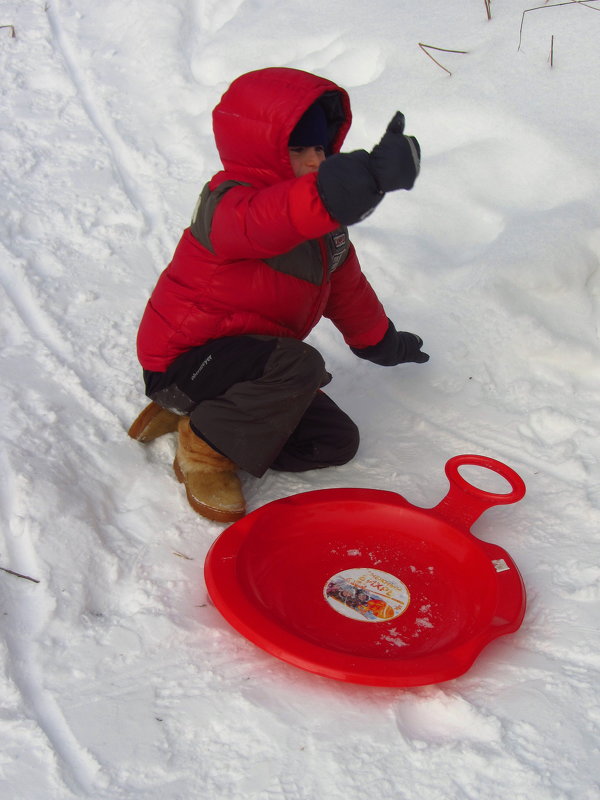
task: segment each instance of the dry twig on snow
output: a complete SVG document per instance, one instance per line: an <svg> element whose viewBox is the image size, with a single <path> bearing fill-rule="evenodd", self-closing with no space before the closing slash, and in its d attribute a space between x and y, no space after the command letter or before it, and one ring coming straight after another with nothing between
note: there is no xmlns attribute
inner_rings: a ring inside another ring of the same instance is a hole
<svg viewBox="0 0 600 800"><path fill-rule="evenodd" d="M178 551L173 551L173 555L174 555L183 559L193 561L191 560L195 560L193 558Z"/></svg>
<svg viewBox="0 0 600 800"><path fill-rule="evenodd" d="M40 581L36 579L31 577L0 566L0 570L6 573L22 579L24 579L36 583L40 583Z"/></svg>
<svg viewBox="0 0 600 800"><path fill-rule="evenodd" d="M16 34L15 29L13 25L0 25L0 29L2 29L6 28L10 30L12 38L16 38Z"/></svg>
<svg viewBox="0 0 600 800"><path fill-rule="evenodd" d="M600 2L600 0L568 0L565 2L554 3L550 5L547 4L540 6L530 8L523 11L520 30L518 50L520 50L522 42L523 30L525 18L525 14L537 10L541 10L561 6L576 5L585 7L591 10L600 11L600 8L591 6L588 3Z"/></svg>
<svg viewBox="0 0 600 800"><path fill-rule="evenodd" d="M428 49L449 53L465 54L469 51L455 50L442 48L425 44L420 42L418 45L427 56L432 60L441 68L450 75L453 73L445 67L431 55L428 51Z"/></svg>

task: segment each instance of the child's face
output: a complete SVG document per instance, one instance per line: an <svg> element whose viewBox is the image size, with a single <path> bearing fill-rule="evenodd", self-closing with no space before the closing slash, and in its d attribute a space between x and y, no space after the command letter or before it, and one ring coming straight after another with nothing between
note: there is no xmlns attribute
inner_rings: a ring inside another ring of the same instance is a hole
<svg viewBox="0 0 600 800"><path fill-rule="evenodd" d="M325 152L323 146L297 146L289 147L289 152L290 160L294 174L298 177L317 171L320 165L325 159Z"/></svg>

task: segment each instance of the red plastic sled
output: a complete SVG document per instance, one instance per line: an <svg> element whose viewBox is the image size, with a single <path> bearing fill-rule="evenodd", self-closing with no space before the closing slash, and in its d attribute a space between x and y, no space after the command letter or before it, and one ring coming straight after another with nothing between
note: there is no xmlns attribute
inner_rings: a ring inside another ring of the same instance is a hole
<svg viewBox="0 0 600 800"><path fill-rule="evenodd" d="M508 553L496 545L478 540L469 529L489 506L518 502L526 492L522 479L505 464L483 456L461 455L448 460L445 470L451 486L445 498L432 509L416 507L394 492L355 488L312 491L271 502L226 529L212 545L205 562L205 578L210 597L225 619L249 640L280 659L311 672L339 680L370 685L407 687L442 682L463 674L490 640L518 629L525 613L525 590L520 574ZM508 494L486 492L467 482L458 471L464 465L482 466L503 476L512 488Z"/></svg>

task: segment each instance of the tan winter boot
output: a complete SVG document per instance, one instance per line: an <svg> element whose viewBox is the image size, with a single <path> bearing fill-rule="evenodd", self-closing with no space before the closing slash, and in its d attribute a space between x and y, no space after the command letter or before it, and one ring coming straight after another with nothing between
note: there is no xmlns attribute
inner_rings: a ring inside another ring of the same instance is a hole
<svg viewBox="0 0 600 800"><path fill-rule="evenodd" d="M179 481L184 483L189 503L196 512L213 521L226 522L236 521L245 515L245 504L239 479L235 473L236 467L227 457L215 451L203 440L194 434L190 426L188 417L179 420L179 440L174 465L174 470Z"/></svg>
<svg viewBox="0 0 600 800"><path fill-rule="evenodd" d="M149 442L165 434L177 431L178 423L183 417L163 408L152 401L139 415L133 423L128 431L128 435L132 438L144 443Z"/></svg>

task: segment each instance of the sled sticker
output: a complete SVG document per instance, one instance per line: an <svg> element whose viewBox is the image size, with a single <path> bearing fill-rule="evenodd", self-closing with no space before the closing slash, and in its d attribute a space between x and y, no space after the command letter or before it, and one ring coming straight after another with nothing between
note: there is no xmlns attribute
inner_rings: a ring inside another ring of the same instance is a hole
<svg viewBox="0 0 600 800"><path fill-rule="evenodd" d="M510 568L504 559L491 560L496 572L501 572L509 570Z"/></svg>
<svg viewBox="0 0 600 800"><path fill-rule="evenodd" d="M368 568L354 568L337 573L328 580L324 588L324 598L335 611L351 619L370 622L386 622L396 618L405 612L410 602L410 594L405 584L395 576L379 570Z"/></svg>

